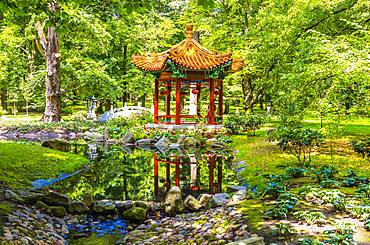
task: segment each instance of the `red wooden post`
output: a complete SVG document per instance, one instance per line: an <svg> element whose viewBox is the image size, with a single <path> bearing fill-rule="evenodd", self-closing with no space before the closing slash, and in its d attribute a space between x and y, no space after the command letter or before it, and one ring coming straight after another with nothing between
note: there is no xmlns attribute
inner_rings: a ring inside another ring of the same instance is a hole
<svg viewBox="0 0 370 245"><path fill-rule="evenodd" d="M180 115L181 109L180 105L181 95L180 96L181 90L181 79L176 79L176 108L175 123L176 125L180 125Z"/></svg>
<svg viewBox="0 0 370 245"><path fill-rule="evenodd" d="M158 195L158 191L159 187L158 184L158 161L156 153L154 153L154 192L156 197Z"/></svg>
<svg viewBox="0 0 370 245"><path fill-rule="evenodd" d="M178 159L176 159L176 161L175 168L176 166L175 175L175 182L176 186L178 186L181 184L179 183L180 181L179 182L180 176L180 167L179 169L180 164L180 160Z"/></svg>
<svg viewBox="0 0 370 245"><path fill-rule="evenodd" d="M214 115L215 117L214 109L215 111L214 96L214 81L211 77L209 80L210 97L209 112L209 123L210 125L214 125L215 124Z"/></svg>
<svg viewBox="0 0 370 245"><path fill-rule="evenodd" d="M171 82L169 82L167 83L168 87L167 85L167 89L169 92L168 96L167 94L166 103L166 115L169 116L171 111ZM171 118L167 118L166 121L171 121Z"/></svg>
<svg viewBox="0 0 370 245"><path fill-rule="evenodd" d="M218 108L220 119L219 125L220 124L222 124L223 120L223 81L221 80L219 80L219 85L220 83L219 90L220 88L219 101Z"/></svg>
<svg viewBox="0 0 370 245"><path fill-rule="evenodd" d="M170 169L170 164L168 163L166 163L166 183L167 187L166 185L167 192L169 190L171 186L170 171L171 167Z"/></svg>
<svg viewBox="0 0 370 245"><path fill-rule="evenodd" d="M154 123L157 124L158 124L158 101L159 83L158 79L155 79L154 97Z"/></svg>
<svg viewBox="0 0 370 245"><path fill-rule="evenodd" d="M222 192L222 161L221 157L218 157L217 161L218 167L217 165L218 169L218 190L217 190L219 193Z"/></svg>
<svg viewBox="0 0 370 245"><path fill-rule="evenodd" d="M201 85L199 82L197 85L197 90L199 91L197 97L197 114L199 117L200 113L200 109L201 107L200 102L201 102L200 98L201 92Z"/></svg>
<svg viewBox="0 0 370 245"><path fill-rule="evenodd" d="M209 192L210 194L214 194L214 171L215 161L215 157L212 155L210 155L209 158Z"/></svg>

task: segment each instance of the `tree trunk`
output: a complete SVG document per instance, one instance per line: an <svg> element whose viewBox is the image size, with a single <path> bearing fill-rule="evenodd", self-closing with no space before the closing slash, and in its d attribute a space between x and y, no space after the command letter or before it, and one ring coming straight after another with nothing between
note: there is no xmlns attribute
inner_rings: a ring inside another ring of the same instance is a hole
<svg viewBox="0 0 370 245"><path fill-rule="evenodd" d="M7 91L4 89L1 90L0 98L1 102L1 107L4 109L2 110L7 110L7 101L6 103L7 95Z"/></svg>
<svg viewBox="0 0 370 245"><path fill-rule="evenodd" d="M127 59L127 45L126 43L123 47L123 54L124 58L123 67L123 75L127 74L126 73ZM123 105L124 107L126 102L127 104L127 83L126 79L124 79L123 84L123 90L122 99Z"/></svg>
<svg viewBox="0 0 370 245"><path fill-rule="evenodd" d="M60 63L59 42L59 38L57 32L55 31L55 27L48 27L48 36L46 48L46 72L47 70L46 79L46 100L45 111L43 117L43 122L59 122L61 118L61 111L60 88Z"/></svg>

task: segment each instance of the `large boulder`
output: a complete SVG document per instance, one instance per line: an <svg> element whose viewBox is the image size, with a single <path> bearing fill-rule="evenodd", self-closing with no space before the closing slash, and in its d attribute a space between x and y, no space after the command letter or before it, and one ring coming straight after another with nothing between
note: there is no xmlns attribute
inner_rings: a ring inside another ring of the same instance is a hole
<svg viewBox="0 0 370 245"><path fill-rule="evenodd" d="M190 210L193 211L198 211L202 206L198 200L191 195L189 195L185 198L184 203L185 207Z"/></svg>
<svg viewBox="0 0 370 245"><path fill-rule="evenodd" d="M72 214L81 214L90 212L90 210L88 206L84 203L79 201L74 201L69 204L69 212Z"/></svg>
<svg viewBox="0 0 370 245"><path fill-rule="evenodd" d="M140 207L133 207L127 210L122 213L122 218L129 220L142 222L143 221L145 220L147 216L147 212L148 210L144 208Z"/></svg>
<svg viewBox="0 0 370 245"><path fill-rule="evenodd" d="M24 201L25 203L30 204L34 204L38 201L44 200L45 194L36 192L20 192L19 195Z"/></svg>
<svg viewBox="0 0 370 245"><path fill-rule="evenodd" d="M48 208L48 212L52 215L58 217L62 217L66 215L67 213L66 214L66 209L62 206L51 206Z"/></svg>
<svg viewBox="0 0 370 245"><path fill-rule="evenodd" d="M225 205L230 201L229 196L227 193L216 193L211 199L209 203L210 207L215 207Z"/></svg>
<svg viewBox="0 0 370 245"><path fill-rule="evenodd" d="M108 200L98 200L100 201L95 201L92 205L92 210L97 213L110 213L114 212L116 207L114 203L112 201Z"/></svg>
<svg viewBox="0 0 370 245"><path fill-rule="evenodd" d="M228 186L227 188L227 192L233 192L242 191L246 191L246 187L244 186Z"/></svg>
<svg viewBox="0 0 370 245"><path fill-rule="evenodd" d="M207 207L209 203L213 196L214 195L206 194L203 194L199 195L198 199L201 206L203 207Z"/></svg>
<svg viewBox="0 0 370 245"><path fill-rule="evenodd" d="M48 194L44 196L43 201L45 203L52 206L63 206L68 207L70 200L71 199L67 196L63 194L55 192L49 192Z"/></svg>
<svg viewBox="0 0 370 245"><path fill-rule="evenodd" d="M182 196L180 188L178 186L174 186L169 190L165 198L165 212L168 214L178 213L183 211L184 209L184 203L182 199Z"/></svg>
<svg viewBox="0 0 370 245"><path fill-rule="evenodd" d="M132 132L128 132L126 135L122 136L122 137L119 141L120 143L125 144L133 144L135 143L135 139Z"/></svg>
<svg viewBox="0 0 370 245"><path fill-rule="evenodd" d="M236 192L235 192L232 197L233 203L238 203L242 201L246 198L246 190L240 190Z"/></svg>
<svg viewBox="0 0 370 245"><path fill-rule="evenodd" d="M135 207L141 207L145 209L150 209L150 204L149 202L141 201L135 201L134 204Z"/></svg>
<svg viewBox="0 0 370 245"><path fill-rule="evenodd" d="M5 190L5 193L4 194L6 199L12 202L19 203L24 203L24 201L19 195L14 192L10 190Z"/></svg>
<svg viewBox="0 0 370 245"><path fill-rule="evenodd" d="M133 206L134 208L135 203L133 201L129 200L124 200L126 201L115 201L114 203L119 212L123 212L132 208Z"/></svg>

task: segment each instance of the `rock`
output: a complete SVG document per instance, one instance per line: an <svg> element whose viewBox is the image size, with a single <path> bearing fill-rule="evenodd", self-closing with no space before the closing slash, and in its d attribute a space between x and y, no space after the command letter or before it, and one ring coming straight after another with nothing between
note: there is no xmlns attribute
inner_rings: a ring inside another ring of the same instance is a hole
<svg viewBox="0 0 370 245"><path fill-rule="evenodd" d="M135 203L133 201L129 200L124 200L126 201L115 201L114 203L117 209L121 212L123 212L133 207Z"/></svg>
<svg viewBox="0 0 370 245"><path fill-rule="evenodd" d="M164 153L168 151L170 148L171 143L172 143L169 139L164 136L154 145L159 151L160 151Z"/></svg>
<svg viewBox="0 0 370 245"><path fill-rule="evenodd" d="M202 194L200 195L199 195L198 199L201 206L204 207L208 206L209 202L213 196L209 194Z"/></svg>
<svg viewBox="0 0 370 245"><path fill-rule="evenodd" d="M43 209L47 209L50 207L48 205L41 201L37 201L35 205L37 207L35 208Z"/></svg>
<svg viewBox="0 0 370 245"><path fill-rule="evenodd" d="M4 237L6 241L12 241L13 239L13 237L11 233L9 232L5 233L4 232Z"/></svg>
<svg viewBox="0 0 370 245"><path fill-rule="evenodd" d="M238 191L234 194L233 195L232 197L233 203L238 203L242 201L246 198L246 191L244 190L240 190Z"/></svg>
<svg viewBox="0 0 370 245"><path fill-rule="evenodd" d="M191 146L196 147L200 145L200 142L196 139L192 137L186 137L186 139L184 139L182 145L187 146Z"/></svg>
<svg viewBox="0 0 370 245"><path fill-rule="evenodd" d="M67 207L68 206L70 201L69 197L63 194L55 192L49 192L43 199L44 202L49 205L56 206L63 206Z"/></svg>
<svg viewBox="0 0 370 245"><path fill-rule="evenodd" d="M168 192L165 198L165 212L168 214L178 213L183 211L184 209L184 205L180 188L177 186L173 186Z"/></svg>
<svg viewBox="0 0 370 245"><path fill-rule="evenodd" d="M135 143L135 139L132 132L129 131L127 134L122 137L119 141L121 144L133 144Z"/></svg>
<svg viewBox="0 0 370 245"><path fill-rule="evenodd" d="M227 147L227 145L225 143L221 142L215 142L213 143L209 146L213 149L222 150L222 149L226 149Z"/></svg>
<svg viewBox="0 0 370 245"><path fill-rule="evenodd" d="M141 207L145 209L149 209L150 208L150 204L148 202L142 201L135 201L134 204L135 207Z"/></svg>
<svg viewBox="0 0 370 245"><path fill-rule="evenodd" d="M264 242L264 238L262 237L252 237L250 238L249 238L241 240L236 241L228 244L229 245L262 245L266 244Z"/></svg>
<svg viewBox="0 0 370 245"><path fill-rule="evenodd" d="M202 206L198 200L191 195L189 195L185 198L184 203L185 207L190 210L193 211L198 211Z"/></svg>
<svg viewBox="0 0 370 245"><path fill-rule="evenodd" d="M139 148L145 148L143 149L153 148L154 146L157 142L155 139L142 139L137 141L136 140L135 146L137 146Z"/></svg>
<svg viewBox="0 0 370 245"><path fill-rule="evenodd" d="M10 190L5 190L5 193L4 194L6 199L12 202L19 203L24 203L24 200L17 194Z"/></svg>
<svg viewBox="0 0 370 245"><path fill-rule="evenodd" d="M161 202L152 202L150 206L151 211L154 213L160 211L164 210L163 209L163 206Z"/></svg>
<svg viewBox="0 0 370 245"><path fill-rule="evenodd" d="M110 200L98 200L100 201L95 201L92 205L92 210L97 213L110 213L114 212L116 207L115 206Z"/></svg>
<svg viewBox="0 0 370 245"><path fill-rule="evenodd" d="M78 201L74 201L69 204L69 212L72 214L81 214L90 212L90 210L86 204L82 202Z"/></svg>
<svg viewBox="0 0 370 245"><path fill-rule="evenodd" d="M123 218L126 219L134 221L138 221L140 222L145 220L147 216L147 212L148 210L141 207L132 207L134 208L130 208L130 209L123 212L122 215Z"/></svg>
<svg viewBox="0 0 370 245"><path fill-rule="evenodd" d="M51 206L48 208L48 212L52 215L58 217L62 217L66 215L67 213L66 214L66 209L62 206Z"/></svg>
<svg viewBox="0 0 370 245"><path fill-rule="evenodd" d="M83 202L89 207L91 207L94 201L94 199L92 195L93 194L88 193L84 193L82 196Z"/></svg>
<svg viewBox="0 0 370 245"><path fill-rule="evenodd" d="M209 204L211 207L215 207L225 205L229 202L229 195L226 193L216 193L211 199L209 203Z"/></svg>
<svg viewBox="0 0 370 245"><path fill-rule="evenodd" d="M24 200L25 203L29 204L33 204L37 202L38 201L42 201L45 196L46 195L42 193L32 192L25 192L27 193L23 193L19 196Z"/></svg>
<svg viewBox="0 0 370 245"><path fill-rule="evenodd" d="M227 192L233 192L242 191L246 191L246 187L244 186L228 186L227 188Z"/></svg>

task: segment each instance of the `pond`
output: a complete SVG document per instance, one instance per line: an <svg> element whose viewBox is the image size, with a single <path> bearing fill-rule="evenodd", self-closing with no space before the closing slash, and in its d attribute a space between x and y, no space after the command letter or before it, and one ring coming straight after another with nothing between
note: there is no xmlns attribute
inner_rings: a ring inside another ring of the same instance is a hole
<svg viewBox="0 0 370 245"><path fill-rule="evenodd" d="M192 149L171 149L162 153L155 148L140 149L133 146L75 143L71 142L67 150L79 154L84 154L91 159L89 166L84 170L71 175L62 175L60 179L52 180L50 187L68 195L73 199L83 200L85 198L121 200L153 200L160 201L164 199L166 192L174 185L179 186L185 195L190 194L197 196L202 193L215 193L224 191L227 185L236 184L237 180L231 165L234 156L230 150L216 151L204 148Z"/></svg>

